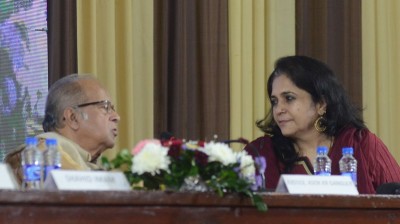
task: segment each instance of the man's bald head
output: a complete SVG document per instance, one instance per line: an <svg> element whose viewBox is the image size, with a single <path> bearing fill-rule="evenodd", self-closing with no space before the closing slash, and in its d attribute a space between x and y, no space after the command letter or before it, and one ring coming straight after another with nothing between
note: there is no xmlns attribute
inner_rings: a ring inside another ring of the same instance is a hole
<svg viewBox="0 0 400 224"><path fill-rule="evenodd" d="M48 94L46 102L45 111L45 117L42 123L44 132L53 131L59 128L62 128L64 125L62 121L63 119L63 111L68 107L74 106L86 101L87 96L80 82L87 80L98 82L93 76L89 75L83 75L73 74L64 77L55 82L50 88Z"/></svg>

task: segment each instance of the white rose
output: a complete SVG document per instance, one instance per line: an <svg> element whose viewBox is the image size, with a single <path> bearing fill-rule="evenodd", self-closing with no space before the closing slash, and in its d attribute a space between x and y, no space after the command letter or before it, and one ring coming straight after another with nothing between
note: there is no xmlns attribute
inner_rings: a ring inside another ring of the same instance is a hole
<svg viewBox="0 0 400 224"><path fill-rule="evenodd" d="M255 182L255 166L253 158L245 151L242 151L237 153L237 157L240 164L240 173L244 178L253 183Z"/></svg>
<svg viewBox="0 0 400 224"><path fill-rule="evenodd" d="M140 175L146 172L153 174L151 175L159 174L161 169L169 172L169 168L168 167L170 163L170 159L168 155L168 148L153 143L149 143L144 146L142 150L132 158L132 170L131 168L132 173L136 173Z"/></svg>
<svg viewBox="0 0 400 224"><path fill-rule="evenodd" d="M213 142L205 144L204 148L204 152L209 155L209 156L208 160L211 162L215 161L220 162L224 165L228 165L231 164L236 163L236 159L235 155L233 151L228 145L221 143L216 143Z"/></svg>

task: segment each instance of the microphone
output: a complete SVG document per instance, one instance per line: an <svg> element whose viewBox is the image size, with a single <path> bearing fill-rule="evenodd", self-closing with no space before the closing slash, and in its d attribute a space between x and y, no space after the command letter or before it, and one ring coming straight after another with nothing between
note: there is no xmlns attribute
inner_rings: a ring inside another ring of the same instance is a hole
<svg viewBox="0 0 400 224"><path fill-rule="evenodd" d="M246 139L242 138L237 138L239 139L227 140L221 142L226 144L235 143L240 143L245 144L245 145L250 147L253 152L258 158L262 158L262 157L259 152L257 148ZM264 172L259 169L260 168L257 164L256 167L256 168L260 175L261 181L261 186L259 191L266 191L266 185L265 176Z"/></svg>
<svg viewBox="0 0 400 224"><path fill-rule="evenodd" d="M222 143L228 144L233 143L241 143L246 145L250 142L249 141L243 138L237 138L239 139L227 140L222 141Z"/></svg>
<svg viewBox="0 0 400 224"><path fill-rule="evenodd" d="M390 183L385 183L379 186L376 191L376 194L387 194L396 195L400 195L400 182L392 182Z"/></svg>

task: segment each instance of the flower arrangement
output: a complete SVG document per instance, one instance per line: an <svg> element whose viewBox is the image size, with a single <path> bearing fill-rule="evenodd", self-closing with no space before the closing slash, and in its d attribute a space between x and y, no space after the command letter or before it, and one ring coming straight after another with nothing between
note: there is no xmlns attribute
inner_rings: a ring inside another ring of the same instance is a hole
<svg viewBox="0 0 400 224"><path fill-rule="evenodd" d="M220 197L227 193L236 193L243 194L249 197L258 210L266 211L267 207L260 196L254 193L251 189L257 189L259 182L256 175L255 162L251 156L245 151L238 152L234 152L227 144L216 142L190 141L186 142L180 139L171 138L167 140L144 140L139 142L131 151L123 150L114 159L110 161L106 158L102 158L103 166L107 169L122 169L134 189L159 190L190 191L215 191Z"/></svg>

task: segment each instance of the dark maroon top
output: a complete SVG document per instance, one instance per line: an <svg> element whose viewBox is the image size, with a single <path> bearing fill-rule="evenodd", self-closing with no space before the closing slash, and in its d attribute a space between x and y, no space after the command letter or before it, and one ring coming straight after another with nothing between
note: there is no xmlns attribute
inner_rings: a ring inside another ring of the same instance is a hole
<svg viewBox="0 0 400 224"><path fill-rule="evenodd" d="M377 187L384 183L393 182L400 182L400 167L388 150L384 143L375 135L366 129L358 131L354 128L345 128L339 135L335 137L333 146L329 151L328 155L332 161L332 175L339 175L339 161L342 156L342 147L353 147L354 151L354 156L357 161L357 187L360 194L375 194ZM266 157L267 167L265 173L266 185L267 189L275 189L284 168L283 164L279 162L272 148L271 137L265 136L257 139L250 143L257 148L261 156ZM289 174L312 174L313 170L312 165L307 157L303 157L301 161L297 163L293 169ZM246 149L251 155L255 155L254 149L247 145Z"/></svg>

